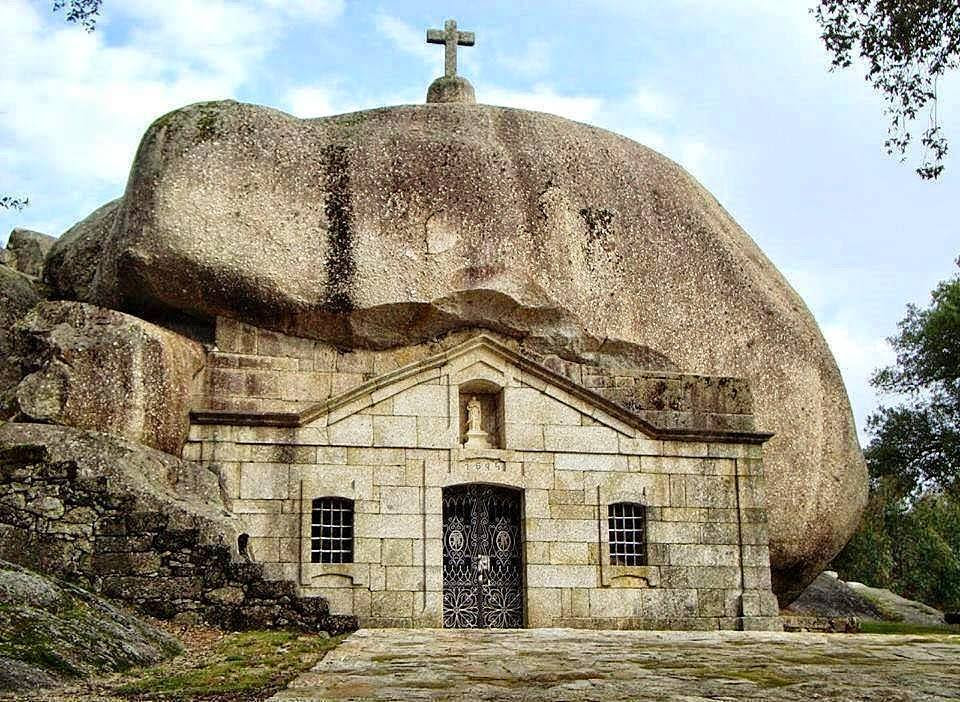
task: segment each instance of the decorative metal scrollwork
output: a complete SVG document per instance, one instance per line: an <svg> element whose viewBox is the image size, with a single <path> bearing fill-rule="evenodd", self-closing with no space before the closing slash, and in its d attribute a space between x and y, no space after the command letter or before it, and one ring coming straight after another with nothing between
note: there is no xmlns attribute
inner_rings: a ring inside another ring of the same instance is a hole
<svg viewBox="0 0 960 702"><path fill-rule="evenodd" d="M517 628L523 626L523 586L520 529L520 492L511 489L485 485L466 485L445 488L443 499L443 544L444 626L451 628Z"/></svg>

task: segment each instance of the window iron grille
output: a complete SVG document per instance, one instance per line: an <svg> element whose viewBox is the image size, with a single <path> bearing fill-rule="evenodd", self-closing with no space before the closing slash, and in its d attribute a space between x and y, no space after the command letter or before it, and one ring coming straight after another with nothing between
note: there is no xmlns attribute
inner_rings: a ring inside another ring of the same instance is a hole
<svg viewBox="0 0 960 702"><path fill-rule="evenodd" d="M353 563L353 539L354 511L353 500L336 497L323 497L312 500L311 531L311 563Z"/></svg>
<svg viewBox="0 0 960 702"><path fill-rule="evenodd" d="M608 505L608 512L610 560L611 565L628 566L641 566L647 564L646 534L646 508L641 504L626 502L621 502Z"/></svg>

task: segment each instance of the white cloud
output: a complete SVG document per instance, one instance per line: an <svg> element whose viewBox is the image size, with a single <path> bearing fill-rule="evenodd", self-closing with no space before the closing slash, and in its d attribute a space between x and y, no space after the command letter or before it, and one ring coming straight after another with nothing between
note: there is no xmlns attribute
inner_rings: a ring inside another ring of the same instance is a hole
<svg viewBox="0 0 960 702"><path fill-rule="evenodd" d="M354 91L345 90L339 83L300 85L289 89L283 98L283 108L299 118L313 118L341 114L390 105L415 104L422 103L424 95L420 92L406 91L375 95L361 95Z"/></svg>
<svg viewBox="0 0 960 702"><path fill-rule="evenodd" d="M291 17L308 19L312 22L328 23L342 15L344 10L344 0L263 0L267 6L271 7Z"/></svg>
<svg viewBox="0 0 960 702"><path fill-rule="evenodd" d="M498 58L498 62L512 73L531 78L539 77L547 73L551 64L551 48L549 43L543 40L533 40L528 42L523 52L519 54L501 54Z"/></svg>
<svg viewBox="0 0 960 702"><path fill-rule="evenodd" d="M406 53L417 56L427 63L435 63L437 59L437 51L426 43L426 32L411 25L398 18L381 11L376 14L374 20L377 31L391 41L396 48Z"/></svg>
<svg viewBox="0 0 960 702"><path fill-rule="evenodd" d="M713 180L722 173L722 154L716 147L712 147L701 141L691 140L679 142L678 147L672 157L699 180L705 182L709 180Z"/></svg>
<svg viewBox="0 0 960 702"><path fill-rule="evenodd" d="M332 92L329 88L314 86L300 86L289 91L286 97L285 102L290 113L298 117L305 118L324 116L337 113L337 109L334 105L334 98Z"/></svg>
<svg viewBox="0 0 960 702"><path fill-rule="evenodd" d="M860 436L863 442L866 438L866 418L878 408L879 397L869 384L870 379L876 369L892 364L895 360L895 354L885 339L875 337L855 329L852 325L838 321L822 325L822 331L840 369L849 397Z"/></svg>
<svg viewBox="0 0 960 702"><path fill-rule="evenodd" d="M318 22L333 21L342 10L342 0L267 0L266 4L249 0L164 0L126 0L106 16L97 31L88 34L62 22L28 0L8 0L0 4L0 46L4 46L4 68L0 77L0 94L16 103L0 108L0 149L11 154L10 171L22 173L39 170L69 177L72 182L123 182L141 135L153 119L167 111L197 101L232 97L279 39L294 15L306 15ZM128 27L128 34L111 34L111 28Z"/></svg>
<svg viewBox="0 0 960 702"><path fill-rule="evenodd" d="M521 91L489 86L476 89L482 103L545 112L584 122L594 121L599 114L604 105L603 99L597 96L579 95L561 95L549 86L540 84L528 91Z"/></svg>
<svg viewBox="0 0 960 702"><path fill-rule="evenodd" d="M663 119L671 116L675 110L674 100L663 94L650 89L641 87L636 89L627 101L629 107L646 116L657 119Z"/></svg>

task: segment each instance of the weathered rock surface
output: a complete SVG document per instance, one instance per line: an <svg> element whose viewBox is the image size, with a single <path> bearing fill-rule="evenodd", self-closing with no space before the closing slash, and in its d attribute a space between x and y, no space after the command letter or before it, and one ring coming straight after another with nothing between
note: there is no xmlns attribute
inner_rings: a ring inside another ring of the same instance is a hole
<svg viewBox="0 0 960 702"><path fill-rule="evenodd" d="M118 671L134 666L154 664L180 651L179 643L172 637L99 597L70 584L54 581L5 561L0 561L0 689L22 693L32 689L51 686L68 678Z"/></svg>
<svg viewBox="0 0 960 702"><path fill-rule="evenodd" d="M908 599L897 594L888 589L871 587L857 582L847 582L846 585L854 592L871 603L883 613L885 619L929 626L938 626L946 623L944 612L921 602Z"/></svg>
<svg viewBox="0 0 960 702"><path fill-rule="evenodd" d="M105 231L93 285L84 274L50 273L59 289L96 304L143 314L171 311L239 319L277 331L325 340L343 347L381 347L413 343L472 325L516 336L547 336L556 346L583 333L652 348L684 372L747 378L754 394L758 427L777 433L766 449L774 588L785 602L800 592L853 533L866 497L866 473L842 379L817 325L801 299L749 237L702 187L677 165L653 151L618 135L543 114L478 105L436 104L390 108L306 121L261 107L225 102L195 105L164 116L150 128L139 149L124 199L109 230L102 210L81 227ZM536 305L521 299L522 289L544 292ZM91 246L66 242L61 250L89 251Z"/></svg>
<svg viewBox="0 0 960 702"><path fill-rule="evenodd" d="M70 579L157 617L199 619L227 629L278 627L338 633L356 628L355 617L330 615L327 601L318 597L299 597L295 582L265 579L263 564L241 560L238 550L239 523L224 510L217 477L208 469L108 434L49 425L10 423L0 425L0 558L43 573Z"/></svg>
<svg viewBox="0 0 960 702"><path fill-rule="evenodd" d="M0 254L0 262L20 272L33 277L40 277L43 271L44 259L56 240L54 237L41 233L25 229L16 228L12 230L5 249Z"/></svg>
<svg viewBox="0 0 960 702"><path fill-rule="evenodd" d="M44 279L53 289L59 297L75 300L93 300L93 280L96 273L101 254L101 248L107 239L115 221L116 215L122 203L120 198L104 205L60 236L53 245L47 256L44 267Z"/></svg>
<svg viewBox="0 0 960 702"><path fill-rule="evenodd" d="M838 579L835 573L825 572L819 575L787 609L791 612L814 617L847 617L851 616L879 620L887 619L888 615L879 608L871 601Z"/></svg>
<svg viewBox="0 0 960 702"><path fill-rule="evenodd" d="M29 373L17 386L16 395L19 412L32 419L85 429L107 431L174 454L179 454L189 428L188 412L205 360L204 348L195 341L129 315L76 302L50 301L39 305L16 324L17 350Z"/></svg>
<svg viewBox="0 0 960 702"><path fill-rule="evenodd" d="M141 513L165 511L164 525L178 529L192 529L210 543L234 544L236 537L236 526L223 507L217 476L212 471L109 434L43 424L10 422L0 425L0 557L47 575L72 579L91 579L97 535L110 530L106 520L116 512L136 518Z"/></svg>
<svg viewBox="0 0 960 702"><path fill-rule="evenodd" d="M960 642L959 637L796 634L760 632L668 632L596 631L565 629L487 630L364 629L353 634L334 651L272 698L271 702L334 702L352 700L469 700L479 702L592 702L609 700L748 701L807 702L811 700L855 700L859 702L928 702L960 699Z"/></svg>
<svg viewBox="0 0 960 702"><path fill-rule="evenodd" d="M23 274L5 265L0 265L0 417L8 416L9 412L9 394L22 377L20 362L15 357L15 346L12 331L13 325L24 316L42 299L40 292L31 280Z"/></svg>

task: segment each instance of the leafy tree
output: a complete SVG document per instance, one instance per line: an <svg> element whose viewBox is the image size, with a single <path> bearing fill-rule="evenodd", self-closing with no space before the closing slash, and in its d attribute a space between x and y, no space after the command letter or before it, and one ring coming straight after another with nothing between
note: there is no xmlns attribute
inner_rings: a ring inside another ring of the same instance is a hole
<svg viewBox="0 0 960 702"><path fill-rule="evenodd" d="M53 0L52 12L64 11L66 21L81 25L88 31L94 31L103 0ZM16 197L8 195L0 195L0 210L20 210L29 205L29 199Z"/></svg>
<svg viewBox="0 0 960 702"><path fill-rule="evenodd" d="M94 31L103 0L54 0L53 7L54 12L64 11L68 22L80 24L88 31Z"/></svg>
<svg viewBox="0 0 960 702"><path fill-rule="evenodd" d="M25 198L16 198L11 196L3 195L0 198L0 209L10 209L21 210L29 204L29 199Z"/></svg>
<svg viewBox="0 0 960 702"><path fill-rule="evenodd" d="M946 609L960 609L960 274L934 288L928 308L909 305L897 335L890 339L897 355L896 364L876 372L871 383L881 391L897 394L901 402L891 407L882 407L867 420L872 438L865 451L870 476L871 496L859 529L833 564L844 579L864 581Z"/></svg>
<svg viewBox="0 0 960 702"><path fill-rule="evenodd" d="M942 173L949 144L942 132L937 113L937 86L940 78L960 65L960 4L955 0L821 0L812 11L822 30L821 37L831 56L833 68L849 68L858 56L867 64L866 80L886 98L886 112L890 120L885 146L889 154L898 154L903 161L913 140L912 127L919 116L924 113L929 121L918 139L924 151L922 162L916 171L924 179L935 179Z"/></svg>
<svg viewBox="0 0 960 702"><path fill-rule="evenodd" d="M960 274L939 284L932 292L930 306L924 309L908 304L906 316L899 324L899 333L889 340L897 354L896 365L877 371L872 380L874 386L887 393L899 393L905 400L893 407L881 407L867 422L873 437L865 453L873 478L890 477L897 483L903 495L911 495L930 488L944 490L960 497Z"/></svg>

